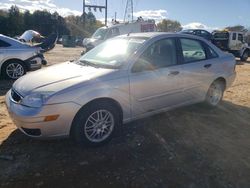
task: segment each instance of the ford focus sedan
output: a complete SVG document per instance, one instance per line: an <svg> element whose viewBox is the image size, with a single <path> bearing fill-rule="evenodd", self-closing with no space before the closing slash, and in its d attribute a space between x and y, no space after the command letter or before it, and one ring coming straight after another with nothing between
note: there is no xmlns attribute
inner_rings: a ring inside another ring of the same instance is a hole
<svg viewBox="0 0 250 188"><path fill-rule="evenodd" d="M158 33L142 33L116 37L106 41L84 55L77 61L58 64L26 75L16 81L6 95L6 102L9 113L18 128L26 135L38 138L46 138L68 136L73 137L76 141L85 145L98 146L110 140L124 123L178 107L192 104L204 101L208 105L213 107L219 104L222 99L224 90L231 85L235 78L235 60L233 55L224 53L212 44L204 39L194 36L182 34Z"/></svg>

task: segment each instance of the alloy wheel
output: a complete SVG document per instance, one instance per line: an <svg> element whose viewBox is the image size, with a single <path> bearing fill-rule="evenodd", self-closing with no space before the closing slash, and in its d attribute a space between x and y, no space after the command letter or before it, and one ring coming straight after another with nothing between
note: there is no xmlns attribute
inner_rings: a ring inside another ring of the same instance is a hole
<svg viewBox="0 0 250 188"><path fill-rule="evenodd" d="M97 110L90 115L85 123L84 130L85 135L89 141L97 143L103 141L109 137L113 130L115 122L112 113L106 110Z"/></svg>
<svg viewBox="0 0 250 188"><path fill-rule="evenodd" d="M16 79L24 75L25 73L24 67L19 63L11 63L7 65L6 69L6 73L8 77L12 79Z"/></svg>

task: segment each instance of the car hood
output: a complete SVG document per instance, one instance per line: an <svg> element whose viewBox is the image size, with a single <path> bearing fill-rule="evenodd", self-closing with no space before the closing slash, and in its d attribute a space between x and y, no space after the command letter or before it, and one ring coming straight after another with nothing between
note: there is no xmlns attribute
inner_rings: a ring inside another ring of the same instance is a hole
<svg viewBox="0 0 250 188"><path fill-rule="evenodd" d="M13 84L13 88L23 97L35 91L51 91L56 92L79 83L94 81L98 81L100 77L107 75L116 70L112 69L97 68L89 66L85 66L70 62L66 62L46 68L33 72L29 73L26 75L20 78Z"/></svg>

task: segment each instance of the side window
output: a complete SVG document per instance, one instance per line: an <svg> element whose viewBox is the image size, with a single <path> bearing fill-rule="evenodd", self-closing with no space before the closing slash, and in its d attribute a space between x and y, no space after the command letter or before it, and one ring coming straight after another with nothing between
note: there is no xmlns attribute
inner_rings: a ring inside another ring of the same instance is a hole
<svg viewBox="0 0 250 188"><path fill-rule="evenodd" d="M194 30L194 34L198 36L202 36L201 33L201 31L200 30L196 30L195 32Z"/></svg>
<svg viewBox="0 0 250 188"><path fill-rule="evenodd" d="M176 49L175 40L173 39L165 39L158 41L153 44L145 50L141 56L134 65L132 69L132 72L139 72L149 70L153 70L166 67L177 64Z"/></svg>
<svg viewBox="0 0 250 188"><path fill-rule="evenodd" d="M184 63L188 63L198 61L204 60L206 59L206 55L205 50L199 41L191 39L186 39L182 38L184 39L180 39L182 50L183 57L184 59Z"/></svg>
<svg viewBox="0 0 250 188"><path fill-rule="evenodd" d="M232 40L236 40L236 33L233 33Z"/></svg>
<svg viewBox="0 0 250 188"><path fill-rule="evenodd" d="M117 28L113 28L112 31L112 36L116 36L120 35L119 29Z"/></svg>
<svg viewBox="0 0 250 188"><path fill-rule="evenodd" d="M202 36L209 40L211 40L211 38L210 33L205 31L201 31Z"/></svg>
<svg viewBox="0 0 250 188"><path fill-rule="evenodd" d="M113 28L109 30L107 38L110 38L120 35L119 29L117 28Z"/></svg>
<svg viewBox="0 0 250 188"><path fill-rule="evenodd" d="M238 40L242 42L243 42L243 35L242 34L238 34Z"/></svg>
<svg viewBox="0 0 250 188"><path fill-rule="evenodd" d="M0 40L0 47L7 47L12 46L10 44L2 40Z"/></svg>

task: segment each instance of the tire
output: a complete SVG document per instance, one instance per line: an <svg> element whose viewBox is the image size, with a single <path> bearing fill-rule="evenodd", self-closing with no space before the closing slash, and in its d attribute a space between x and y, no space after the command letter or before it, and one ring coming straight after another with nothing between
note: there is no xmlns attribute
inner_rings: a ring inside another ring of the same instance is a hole
<svg viewBox="0 0 250 188"><path fill-rule="evenodd" d="M248 58L250 54L249 54L248 50L245 50L243 54L240 59L242 60L240 61L247 61Z"/></svg>
<svg viewBox="0 0 250 188"><path fill-rule="evenodd" d="M224 82L220 81L216 81L212 83L209 88L207 92L206 98L205 102L207 106L212 107L214 107L218 105L222 100L225 88L225 86Z"/></svg>
<svg viewBox="0 0 250 188"><path fill-rule="evenodd" d="M75 141L81 145L94 147L103 145L111 140L121 127L121 120L119 110L115 107L110 104L101 101L101 102L91 104L85 108L81 109L77 114L73 122L72 127L71 136Z"/></svg>
<svg viewBox="0 0 250 188"><path fill-rule="evenodd" d="M22 76L26 74L26 68L23 62L18 60L11 60L6 62L5 62L2 67L2 71L1 72L4 78L9 79L15 80Z"/></svg>

